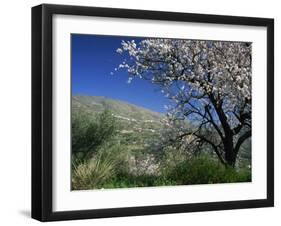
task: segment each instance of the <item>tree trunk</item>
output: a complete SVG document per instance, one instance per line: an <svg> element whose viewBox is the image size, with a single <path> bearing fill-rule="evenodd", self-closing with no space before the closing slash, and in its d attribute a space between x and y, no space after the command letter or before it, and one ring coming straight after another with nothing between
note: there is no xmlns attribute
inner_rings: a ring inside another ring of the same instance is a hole
<svg viewBox="0 0 281 226"><path fill-rule="evenodd" d="M225 137L224 142L225 162L226 160L227 165L234 168L235 166L236 159L236 155L234 150L233 141L233 135L230 135L229 133L229 135Z"/></svg>

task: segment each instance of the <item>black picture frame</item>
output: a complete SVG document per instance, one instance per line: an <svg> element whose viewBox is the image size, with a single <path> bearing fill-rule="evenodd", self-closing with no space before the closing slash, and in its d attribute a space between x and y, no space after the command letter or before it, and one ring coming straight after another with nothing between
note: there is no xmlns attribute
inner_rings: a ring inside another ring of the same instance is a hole
<svg viewBox="0 0 281 226"><path fill-rule="evenodd" d="M135 10L123 9L105 8L74 6L43 4L32 8L32 218L42 221L71 220L76 219L118 217L127 216L159 214L202 211L238 209L247 208L268 207L274 206L274 19L230 16L209 15L169 12ZM227 25L235 25L262 26L267 28L267 198L265 199L234 201L182 204L120 208L80 210L57 212L52 211L52 108L52 100L53 96L52 91L52 19L55 14L105 17L173 21L220 24Z"/></svg>

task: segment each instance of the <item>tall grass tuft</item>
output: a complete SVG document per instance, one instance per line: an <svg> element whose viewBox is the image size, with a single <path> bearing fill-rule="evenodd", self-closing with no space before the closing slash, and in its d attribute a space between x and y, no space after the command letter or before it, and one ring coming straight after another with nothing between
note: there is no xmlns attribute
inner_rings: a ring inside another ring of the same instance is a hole
<svg viewBox="0 0 281 226"><path fill-rule="evenodd" d="M119 144L115 144L107 143L102 146L98 149L98 153L90 159L81 161L79 160L73 163L72 174L72 189L77 190L84 190L96 188L102 188L105 183L111 178L115 176L117 172L125 169L126 163L126 156L124 152L124 147Z"/></svg>
<svg viewBox="0 0 281 226"><path fill-rule="evenodd" d="M73 166L72 185L74 190L82 190L91 189L99 186L105 182L114 172L114 164L109 160L103 160L99 158L93 158L89 160L85 160Z"/></svg>

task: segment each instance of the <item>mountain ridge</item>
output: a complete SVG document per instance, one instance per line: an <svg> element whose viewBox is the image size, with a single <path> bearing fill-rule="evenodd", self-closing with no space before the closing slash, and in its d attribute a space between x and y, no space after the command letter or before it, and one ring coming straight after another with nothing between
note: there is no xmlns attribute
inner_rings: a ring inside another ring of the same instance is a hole
<svg viewBox="0 0 281 226"><path fill-rule="evenodd" d="M78 109L82 109L93 112L100 112L106 109L110 110L120 118L134 118L144 120L151 120L158 121L164 118L164 114L145 108L146 107L136 105L122 100L116 99L111 98L103 96L76 95L72 95L72 110Z"/></svg>

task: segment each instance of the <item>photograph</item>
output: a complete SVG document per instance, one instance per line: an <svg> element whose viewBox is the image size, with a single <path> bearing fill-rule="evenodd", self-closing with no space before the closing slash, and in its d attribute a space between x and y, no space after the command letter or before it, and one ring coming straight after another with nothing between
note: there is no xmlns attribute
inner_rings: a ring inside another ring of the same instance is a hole
<svg viewBox="0 0 281 226"><path fill-rule="evenodd" d="M112 189L146 187L235 183L252 182L251 170L252 100L252 42L247 42L222 40L176 39L172 38L116 36L72 33L70 37L71 41L71 180L71 190Z"/></svg>
<svg viewBox="0 0 281 226"><path fill-rule="evenodd" d="M31 204L31 217L42 222L182 213L270 207L274 205L274 18L256 17L247 10L242 14L236 13L225 15L215 9L213 13L205 14L194 12L176 11L148 10L119 6L115 8L75 5L40 4L32 7L32 59L32 88L32 103Z"/></svg>

